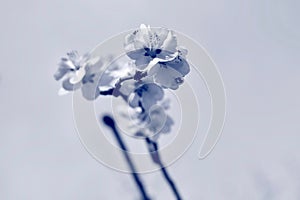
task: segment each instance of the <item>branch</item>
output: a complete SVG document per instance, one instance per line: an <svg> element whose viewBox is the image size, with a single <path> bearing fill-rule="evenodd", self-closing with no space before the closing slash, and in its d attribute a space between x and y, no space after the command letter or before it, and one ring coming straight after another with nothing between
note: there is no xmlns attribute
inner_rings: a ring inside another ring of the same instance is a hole
<svg viewBox="0 0 300 200"><path fill-rule="evenodd" d="M107 115L103 117L103 121L107 126L111 128L117 141L119 145L123 151L122 151L127 162L132 173L133 178L143 198L143 200L150 200L150 199L147 194L142 182L139 177L139 176L136 171L135 167L128 153L128 150L119 133L116 128L114 120L109 116L107 116Z"/></svg>
<svg viewBox="0 0 300 200"><path fill-rule="evenodd" d="M149 152L152 158L153 162L159 165L163 174L165 178L172 190L177 199L178 200L182 200L182 199L178 190L175 184L168 173L161 160L160 157L158 150L158 144L154 141L147 137L146 136L146 140L145 138L148 148Z"/></svg>

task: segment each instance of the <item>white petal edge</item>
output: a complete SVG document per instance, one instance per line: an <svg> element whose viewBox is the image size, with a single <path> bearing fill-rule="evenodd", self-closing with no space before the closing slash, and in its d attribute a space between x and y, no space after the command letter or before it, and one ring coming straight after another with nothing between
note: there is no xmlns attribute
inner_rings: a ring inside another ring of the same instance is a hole
<svg viewBox="0 0 300 200"><path fill-rule="evenodd" d="M170 55L163 59L161 58L154 58L147 66L144 70L141 71L145 72L143 71L148 71L154 66L158 63L161 62L168 62L174 60L179 54L179 52L175 52L175 53Z"/></svg>
<svg viewBox="0 0 300 200"><path fill-rule="evenodd" d="M80 68L80 69L76 71L75 76L70 79L70 83L75 84L80 82L84 76L86 72L85 71L85 67L84 67Z"/></svg>

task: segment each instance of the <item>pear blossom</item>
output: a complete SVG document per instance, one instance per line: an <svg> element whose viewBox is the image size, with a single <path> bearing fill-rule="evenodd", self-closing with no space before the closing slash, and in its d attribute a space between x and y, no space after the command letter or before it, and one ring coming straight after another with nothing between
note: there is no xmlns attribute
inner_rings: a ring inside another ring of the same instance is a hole
<svg viewBox="0 0 300 200"><path fill-rule="evenodd" d="M182 84L184 80L184 76L188 74L190 70L189 65L186 59L187 50L182 47L177 46L177 39L175 35L172 31L165 28L151 28L142 24L139 29L136 30L132 33L126 36L124 45L125 51L128 57L134 60L137 70L134 79L136 80L140 80L146 77L152 76L154 82L160 85L164 88L169 88L174 90L178 88L180 84Z"/></svg>
<svg viewBox="0 0 300 200"><path fill-rule="evenodd" d="M174 55L177 51L177 41L176 37L172 31L165 28L149 28L151 27L146 25L142 24L139 29L135 30L133 33L126 35L124 46L127 56L134 60L136 65L137 69L142 70L146 68L147 66L153 59L158 58L164 60L174 58Z"/></svg>

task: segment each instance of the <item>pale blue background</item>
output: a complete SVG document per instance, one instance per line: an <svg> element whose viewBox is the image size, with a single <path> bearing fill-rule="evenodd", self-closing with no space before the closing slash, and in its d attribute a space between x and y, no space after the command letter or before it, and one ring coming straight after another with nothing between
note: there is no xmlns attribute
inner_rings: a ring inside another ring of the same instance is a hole
<svg viewBox="0 0 300 200"><path fill-rule="evenodd" d="M296 200L300 199L300 154L300 127L299 123L300 111L299 79L300 75L300 30L299 17L300 2L296 0L257 0L165 1L114 1L80 1L76 0L58 1L23 1L1 1L0 14L1 33L0 38L0 53L1 57L0 80L0 200L33 200L37 199L50 200L71 200L125 199L137 199L136 189L129 176L111 170L97 163L85 150L76 135L72 118L71 96L58 98L57 93L58 85L52 77L60 57L73 48L83 52L88 51L102 41L122 31L137 27L141 23L168 27L184 33L195 39L205 47L217 64L223 76L228 95L228 115L222 138L213 153L203 161L196 160L200 142L199 140L176 164L169 168L185 199L222 200ZM162 179L159 173L144 175L149 191L158 199L171 199L169 189Z"/></svg>

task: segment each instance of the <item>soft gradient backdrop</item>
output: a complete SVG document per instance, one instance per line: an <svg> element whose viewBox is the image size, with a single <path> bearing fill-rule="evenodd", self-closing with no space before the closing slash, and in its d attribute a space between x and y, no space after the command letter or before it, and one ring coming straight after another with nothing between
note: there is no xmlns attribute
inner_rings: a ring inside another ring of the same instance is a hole
<svg viewBox="0 0 300 200"><path fill-rule="evenodd" d="M197 155L201 141L197 141L181 159L173 165L169 169L185 199L200 200L300 200L300 127L299 123L300 113L300 55L300 1L294 0L222 0L146 1L142 0L124 1L83 1L75 0L27 1L1 1L0 14L0 54L1 58L0 73L0 200L61 200L138 199L136 188L129 175L119 173L101 165L90 156L81 144L75 130L72 115L71 96L57 97L57 91L60 85L52 79L60 57L70 50L75 49L82 53L88 51L104 40L122 31L137 27L142 23L158 26L165 26L189 35L205 47L220 69L227 90L228 106L227 120L222 137L212 154L207 159L199 161ZM158 172L144 175L148 189L155 199L172 199L171 193Z"/></svg>

